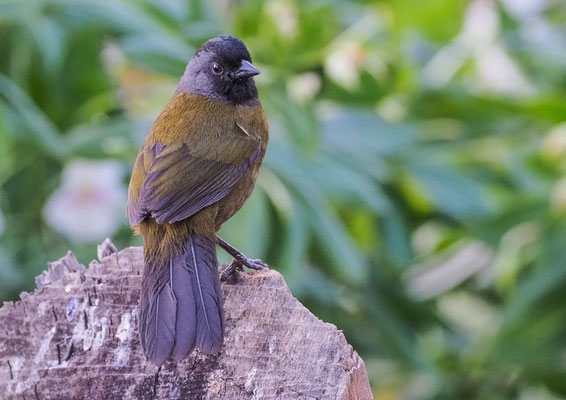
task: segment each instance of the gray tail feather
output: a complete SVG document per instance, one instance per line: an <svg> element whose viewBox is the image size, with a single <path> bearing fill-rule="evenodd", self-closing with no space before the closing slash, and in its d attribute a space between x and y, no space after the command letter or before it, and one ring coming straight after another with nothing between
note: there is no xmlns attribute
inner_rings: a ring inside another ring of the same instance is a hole
<svg viewBox="0 0 566 400"><path fill-rule="evenodd" d="M148 359L159 366L169 357L178 360L187 356L195 346L207 353L219 351L222 345L224 330L224 320L222 298L216 258L215 243L210 239L194 234L190 234L183 253L174 257L170 257L168 265L156 265L150 254L146 253L144 274L142 286L142 296L140 304L140 323L139 328L141 344Z"/></svg>

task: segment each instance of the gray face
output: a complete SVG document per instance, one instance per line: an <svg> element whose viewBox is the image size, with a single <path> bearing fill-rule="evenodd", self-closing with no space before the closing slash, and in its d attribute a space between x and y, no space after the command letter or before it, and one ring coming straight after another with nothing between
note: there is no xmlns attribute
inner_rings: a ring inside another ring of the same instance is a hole
<svg viewBox="0 0 566 400"><path fill-rule="evenodd" d="M235 37L225 35L207 41L195 54L189 62L177 89L176 93L184 92L201 95L222 102L237 104L244 103L257 98L257 90L252 76L260 73L251 63L251 57L243 42Z"/></svg>

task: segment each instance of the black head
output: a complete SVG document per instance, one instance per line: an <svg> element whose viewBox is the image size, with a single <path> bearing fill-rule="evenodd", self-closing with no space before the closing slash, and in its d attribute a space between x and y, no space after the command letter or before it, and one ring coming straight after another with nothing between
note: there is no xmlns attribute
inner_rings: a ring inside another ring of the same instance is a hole
<svg viewBox="0 0 566 400"><path fill-rule="evenodd" d="M251 63L251 57L246 47L242 41L232 36L224 35L208 40L195 54L189 62L177 89L176 93L185 92L192 94L199 94L215 100L229 103L240 104L258 98L257 89L252 77L260 73Z"/></svg>

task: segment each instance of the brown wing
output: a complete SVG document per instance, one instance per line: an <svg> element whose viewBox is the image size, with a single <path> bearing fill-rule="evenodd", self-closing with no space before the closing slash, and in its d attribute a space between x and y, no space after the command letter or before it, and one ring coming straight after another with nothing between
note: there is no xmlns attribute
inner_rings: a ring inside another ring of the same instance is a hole
<svg viewBox="0 0 566 400"><path fill-rule="evenodd" d="M242 178L250 166L257 158L261 150L261 141L238 126L232 118L232 125L221 126L227 121L216 121L215 132L209 135L203 133L203 126L193 123L189 125L181 123L175 124L176 120L160 121L158 117L155 126L177 127L178 130L186 130L183 141L170 142L165 144L153 137L160 137L159 132L150 136L140 151L133 171L127 208L127 216L133 226L148 216L154 218L159 223L171 223L186 219L203 208L216 202L228 194ZM182 121L198 121L198 118L189 118L181 113L176 113L176 118ZM179 132L174 132L168 136L180 136ZM160 118L168 117L165 111ZM219 129L225 132L219 134Z"/></svg>

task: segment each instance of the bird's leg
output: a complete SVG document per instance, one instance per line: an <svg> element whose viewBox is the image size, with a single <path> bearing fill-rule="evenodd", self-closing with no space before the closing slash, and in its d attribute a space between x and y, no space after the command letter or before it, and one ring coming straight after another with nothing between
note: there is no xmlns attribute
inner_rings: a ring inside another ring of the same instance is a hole
<svg viewBox="0 0 566 400"><path fill-rule="evenodd" d="M259 270L269 268L266 264L259 259L250 259L234 247L222 239L218 236L216 236L219 246L221 247L234 258L231 263L222 273L221 279L224 280L237 269L245 265L249 268Z"/></svg>

